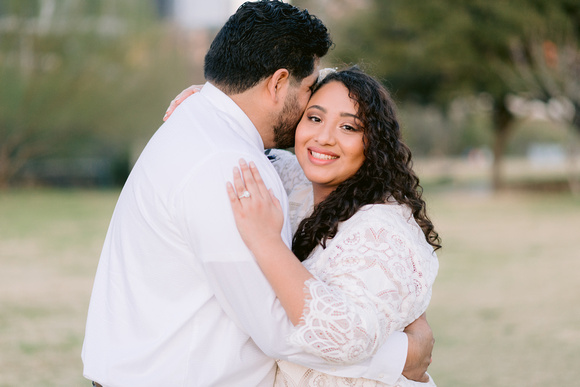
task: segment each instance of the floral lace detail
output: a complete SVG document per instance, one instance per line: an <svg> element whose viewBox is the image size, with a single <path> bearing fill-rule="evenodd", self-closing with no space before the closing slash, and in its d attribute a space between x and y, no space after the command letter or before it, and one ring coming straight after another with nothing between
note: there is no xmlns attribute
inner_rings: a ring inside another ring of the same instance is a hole
<svg viewBox="0 0 580 387"><path fill-rule="evenodd" d="M283 361L277 361L278 367L274 387L390 387L387 384L374 380L362 378L354 378L340 377L319 372L296 364ZM430 376L429 382L421 383L409 380L401 376L392 387L437 387Z"/></svg>
<svg viewBox="0 0 580 387"><path fill-rule="evenodd" d="M407 208L394 203L390 204L365 206L349 220L340 225L337 235L329 242L326 249L319 246L304 264L317 277L305 283L308 293L303 319L290 338L292 342L330 362L345 364L356 363L372 355L393 331L401 331L425 311L431 298L431 290L438 266L436 257Z"/></svg>
<svg viewBox="0 0 580 387"><path fill-rule="evenodd" d="M319 245L303 264L315 277L305 283L305 309L300 323L288 339L294 344L330 362L341 364L354 364L372 356L392 332L401 331L425 311L431 299L432 286L438 271L438 260L432 248L427 242L422 231L415 221L408 207L393 202L384 204L368 205L362 208L352 217L341 224L335 237L328 242L325 250ZM294 231L300 221L312 211L312 186L305 177L294 155L285 151L275 151L276 159L273 164L279 173L289 196L291 221ZM314 370L280 360L275 386L387 386L381 382L359 378L345 378L324 374ZM431 379L429 383L412 382L401 376L396 386L436 386Z"/></svg>

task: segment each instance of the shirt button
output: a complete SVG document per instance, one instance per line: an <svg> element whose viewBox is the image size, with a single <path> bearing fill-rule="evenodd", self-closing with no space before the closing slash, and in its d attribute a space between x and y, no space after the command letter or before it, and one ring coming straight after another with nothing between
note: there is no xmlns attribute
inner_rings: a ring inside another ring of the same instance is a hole
<svg viewBox="0 0 580 387"><path fill-rule="evenodd" d="M381 379L382 379L386 376L382 373L377 376Z"/></svg>

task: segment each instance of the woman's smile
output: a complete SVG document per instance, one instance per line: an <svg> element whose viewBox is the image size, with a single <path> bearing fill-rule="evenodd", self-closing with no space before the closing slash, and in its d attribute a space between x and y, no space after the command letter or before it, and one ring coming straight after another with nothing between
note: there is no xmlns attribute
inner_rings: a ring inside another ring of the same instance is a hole
<svg viewBox="0 0 580 387"><path fill-rule="evenodd" d="M311 148L309 148L309 153L311 157L310 157L313 162L322 161L329 161L334 160L339 158L339 156L333 153L327 151L319 150L315 150Z"/></svg>

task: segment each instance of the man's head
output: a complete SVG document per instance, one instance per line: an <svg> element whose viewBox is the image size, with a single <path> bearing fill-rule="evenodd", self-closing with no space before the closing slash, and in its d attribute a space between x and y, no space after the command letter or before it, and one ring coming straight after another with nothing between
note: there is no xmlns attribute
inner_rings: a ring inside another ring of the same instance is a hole
<svg viewBox="0 0 580 387"><path fill-rule="evenodd" d="M280 69L288 70L291 82L296 85L313 73L317 60L325 55L332 44L327 29L319 19L309 14L307 10L302 10L280 1L263 0L255 2L246 2L229 19L215 37L205 58L204 71L205 78L227 94L236 94L241 93L254 86Z"/></svg>
<svg viewBox="0 0 580 387"><path fill-rule="evenodd" d="M264 0L255 2L246 2L230 18L218 33L206 55L204 71L206 79L233 98L248 115L258 130L266 147L278 147L283 148L293 146L295 128L305 108L318 75L319 59L327 53L332 43L326 27L320 20L306 11L277 0Z"/></svg>

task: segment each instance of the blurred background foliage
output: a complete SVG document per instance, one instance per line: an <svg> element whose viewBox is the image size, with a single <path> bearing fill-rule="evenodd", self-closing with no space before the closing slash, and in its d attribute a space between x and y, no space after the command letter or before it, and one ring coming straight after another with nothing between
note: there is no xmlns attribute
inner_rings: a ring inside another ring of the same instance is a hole
<svg viewBox="0 0 580 387"><path fill-rule="evenodd" d="M142 145L161 122L164 106L185 82L188 64L172 38L172 29L155 14L153 4L140 1L93 0L89 1L30 0L12 0L0 2L0 186L22 183L26 179L54 174L63 176L79 174L102 175L101 184L122 183L129 167L131 147L136 143ZM83 183L79 176L70 183Z"/></svg>
<svg viewBox="0 0 580 387"><path fill-rule="evenodd" d="M567 132L568 128L580 133L580 54L579 50L580 18L580 2L573 0L525 0L503 1L468 0L430 0L418 1L396 0L353 0L323 1L301 0L297 4L308 8L328 22L337 43L333 58L346 63L365 63L370 72L383 79L407 114L413 118L406 137L418 155L457 155L475 148L488 147L492 155L492 186L497 189L502 187L502 158L510 149L509 142L521 119L530 118L533 112L517 110L514 104L518 101L529 107L530 101L536 101L535 110L544 110L545 132L554 132L554 124L564 126L560 133L541 133L537 141L555 141L568 144L568 158L576 158L578 153L577 134ZM579 192L576 169L568 172L568 179L574 191Z"/></svg>
<svg viewBox="0 0 580 387"><path fill-rule="evenodd" d="M491 187L498 189L503 186L502 163L506 154L525 155L535 143L554 144L565 152L568 166L566 179L572 192L579 192L577 159L580 122L580 3L575 0L521 0L505 1L463 0L296 0L292 2L325 20L336 45L322 64L333 67L356 63L385 82L399 103L406 139L418 158L478 157L489 164ZM203 83L202 58L216 28L182 29L166 11L168 1L108 0L5 0L0 3L0 187L28 184L89 184L108 185L122 183L136 155L159 124L169 101L189 83Z"/></svg>

